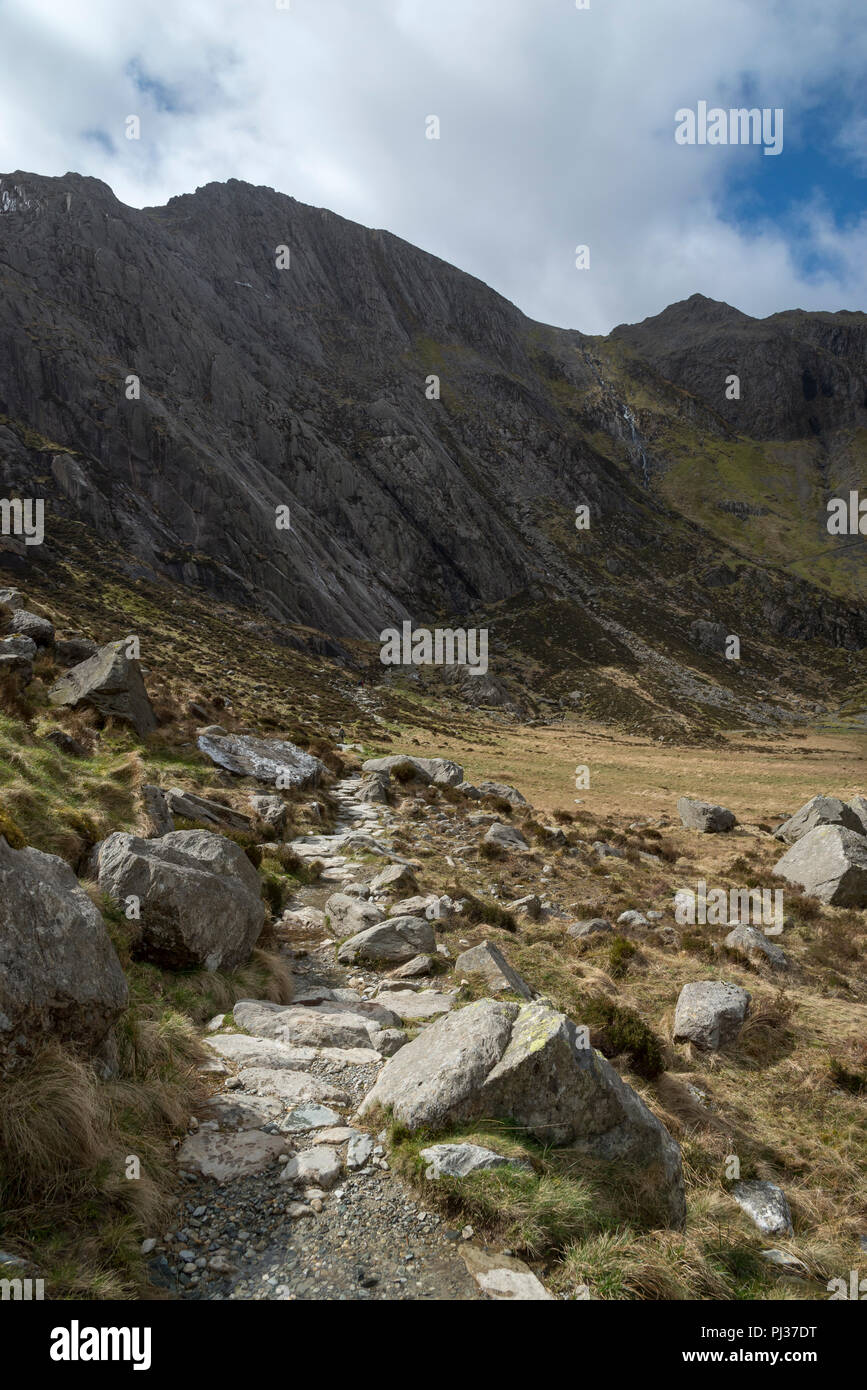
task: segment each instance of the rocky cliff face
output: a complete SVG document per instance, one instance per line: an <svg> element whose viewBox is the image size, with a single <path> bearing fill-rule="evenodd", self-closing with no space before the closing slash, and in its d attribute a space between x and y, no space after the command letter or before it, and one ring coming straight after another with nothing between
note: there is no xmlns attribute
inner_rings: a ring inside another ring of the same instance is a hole
<svg viewBox="0 0 867 1390"><path fill-rule="evenodd" d="M842 593L817 595L806 577L808 619L786 593L794 581L713 528L750 505L721 492L721 509L699 520L679 496L656 485L670 465L665 432L675 428L687 455L743 438L830 439L839 472L842 438L867 423L863 368L867 318L857 314L780 314L761 323L698 296L604 341L534 323L482 283L384 232L369 230L266 189L230 180L142 211L123 206L103 183L73 174L54 179L17 172L0 178L0 462L6 492L46 497L46 546L40 556L3 537L6 568L49 559L59 545L50 517L74 518L117 551L128 575L163 576L282 621L307 624L337 637L370 639L395 622L490 612L496 605L565 602L577 617L567 644L586 632L636 651L630 633L660 648L660 626L678 642L694 619L743 612L744 593L715 585L711 606L696 571L734 559L769 633L857 649L867 641L867 622L848 571ZM810 525L821 527L828 458L812 455ZM729 370L742 375L742 401L725 403L721 384ZM590 507L591 530L575 539L575 507ZM752 585L744 562L761 565L761 587ZM602 635L599 614L621 626Z"/></svg>

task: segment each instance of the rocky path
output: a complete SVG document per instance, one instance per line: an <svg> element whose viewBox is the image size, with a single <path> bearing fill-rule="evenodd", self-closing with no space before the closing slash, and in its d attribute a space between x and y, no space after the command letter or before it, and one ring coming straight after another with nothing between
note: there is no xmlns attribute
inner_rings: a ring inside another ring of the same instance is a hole
<svg viewBox="0 0 867 1390"><path fill-rule="evenodd" d="M323 900L359 872L350 855L385 847L393 816L388 807L363 803L358 777L345 779L333 789L341 808L334 831L293 842L297 854L325 864L319 885L301 889L290 909L296 997L291 1011L264 1002L243 1004L210 1026L211 1070L225 1080L177 1154L186 1186L171 1229L154 1245L151 1268L155 1281L191 1299L372 1299L463 1300L483 1297L461 1254L470 1233L452 1229L389 1169L383 1144L352 1126L352 1115L380 1072L384 1057L370 1043L381 1023L398 1023L379 990L381 975L336 965L333 942L324 941ZM402 857L383 853L383 866Z"/></svg>

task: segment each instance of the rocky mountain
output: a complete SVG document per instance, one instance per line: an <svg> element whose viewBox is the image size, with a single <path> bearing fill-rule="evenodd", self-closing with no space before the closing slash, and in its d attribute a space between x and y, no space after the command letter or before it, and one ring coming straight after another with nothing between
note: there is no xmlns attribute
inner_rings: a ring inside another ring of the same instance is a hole
<svg viewBox="0 0 867 1390"><path fill-rule="evenodd" d="M527 688L607 717L682 729L698 709L710 724L794 716L841 701L852 687L867 631L862 548L826 533L827 498L857 483L867 438L866 315L787 313L759 321L697 295L645 322L596 338L535 323L484 284L384 231L371 230L264 188L229 180L142 210L123 206L104 183L74 174L54 179L18 172L0 177L0 467L7 495L46 499L45 545L0 536L3 568L37 586L79 545L93 545L126 581L186 586L275 622L317 630L320 650L358 661L342 643L376 642L381 629L405 621L489 626L492 652L488 698L515 700ZM698 623L740 635L744 660L728 663ZM739 375L741 400L725 400L725 380ZM576 507L589 507L589 530L575 530Z"/></svg>

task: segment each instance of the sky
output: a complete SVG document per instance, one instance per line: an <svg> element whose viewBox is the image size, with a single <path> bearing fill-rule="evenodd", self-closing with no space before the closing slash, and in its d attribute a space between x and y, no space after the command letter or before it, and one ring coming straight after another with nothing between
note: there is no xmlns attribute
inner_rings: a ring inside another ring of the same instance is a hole
<svg viewBox="0 0 867 1390"><path fill-rule="evenodd" d="M867 309L867 6L855 0L578 0L491 0L0 0L0 169L59 175L71 170L101 178L130 206L155 205L214 180L243 179L394 233L479 277L536 319L593 334L642 319L698 291L760 317L784 309ZM755 144L677 142L678 113L700 104L782 110L783 148L774 156ZM130 115L140 119L140 139L125 137ZM576 267L576 247L589 246L586 269ZM440 138L426 138L434 115Z"/></svg>

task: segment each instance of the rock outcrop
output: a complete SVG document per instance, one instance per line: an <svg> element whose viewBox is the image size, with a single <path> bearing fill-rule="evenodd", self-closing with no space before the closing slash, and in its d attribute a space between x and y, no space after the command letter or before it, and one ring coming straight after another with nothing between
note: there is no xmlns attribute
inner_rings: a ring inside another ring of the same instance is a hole
<svg viewBox="0 0 867 1390"><path fill-rule="evenodd" d="M91 1057L104 1045L128 1001L127 982L101 915L64 860L29 847L16 852L0 837L0 1071L11 1067L46 1042L61 1041Z"/></svg>

